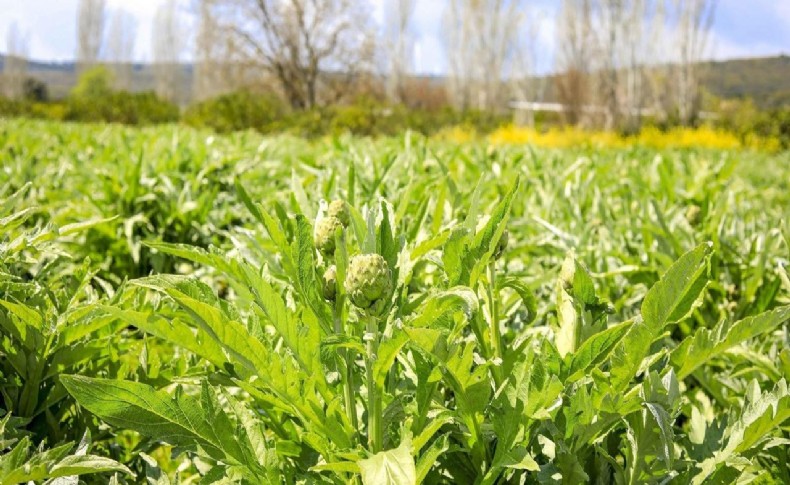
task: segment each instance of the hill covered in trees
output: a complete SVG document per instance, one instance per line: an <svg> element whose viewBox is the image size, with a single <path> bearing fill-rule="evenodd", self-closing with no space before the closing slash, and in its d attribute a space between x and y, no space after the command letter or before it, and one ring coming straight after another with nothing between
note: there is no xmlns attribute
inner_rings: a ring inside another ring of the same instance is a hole
<svg viewBox="0 0 790 485"><path fill-rule="evenodd" d="M721 98L751 98L759 108L777 108L790 105L790 56L785 55L775 57L742 59L705 63L702 72L702 84L709 93Z"/></svg>

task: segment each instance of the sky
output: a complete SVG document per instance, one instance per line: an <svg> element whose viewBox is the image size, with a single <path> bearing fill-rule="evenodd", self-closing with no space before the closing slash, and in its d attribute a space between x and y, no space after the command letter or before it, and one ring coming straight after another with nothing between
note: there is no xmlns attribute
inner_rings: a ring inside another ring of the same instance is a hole
<svg viewBox="0 0 790 485"><path fill-rule="evenodd" d="M712 32L710 57L717 59L790 54L790 0L719 0ZM13 22L28 39L30 57L37 60L58 61L73 60L76 49L76 16L78 0L0 0L0 51L5 52L8 29ZM447 0L416 0L413 26L415 41L413 56L415 72L423 74L441 74L446 72L445 43L441 32L443 13ZM124 9L135 17L137 30L134 58L139 61L151 61L151 28L156 10L165 0L107 0L108 18L115 9ZM560 0L524 0L530 7L538 27L539 58L537 71L550 70L555 41L554 17L559 8ZM381 22L384 15L384 0L358 0L372 2L374 22ZM188 14L184 8L185 21ZM182 0L186 6L189 0Z"/></svg>

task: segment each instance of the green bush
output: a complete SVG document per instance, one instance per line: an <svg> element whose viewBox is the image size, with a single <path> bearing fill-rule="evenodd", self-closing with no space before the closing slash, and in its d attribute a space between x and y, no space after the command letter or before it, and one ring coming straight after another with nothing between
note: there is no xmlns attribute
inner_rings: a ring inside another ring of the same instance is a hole
<svg viewBox="0 0 790 485"><path fill-rule="evenodd" d="M369 99L363 99L353 104L334 106L330 109L331 117L329 124L329 133L333 135L341 134L347 132L357 135L368 136L379 134L386 130L388 122L387 108Z"/></svg>
<svg viewBox="0 0 790 485"><path fill-rule="evenodd" d="M65 119L67 107L65 103L61 102L34 102L29 104L30 116L33 118L57 121L61 121Z"/></svg>
<svg viewBox="0 0 790 485"><path fill-rule="evenodd" d="M361 97L350 103L319 107L300 111L290 111L280 99L270 94L257 94L246 91L237 91L190 106L181 119L188 125L209 128L221 133L249 129L264 133L285 131L298 136L313 137L329 135L336 136L347 133L360 136L395 135L408 129L428 135L432 134L447 126L460 125L468 126L481 133L489 132L510 121L509 116L475 111L459 112L447 107L437 110L412 109L402 105L388 105L370 97Z"/></svg>
<svg viewBox="0 0 790 485"><path fill-rule="evenodd" d="M29 114L29 104L25 102L11 99L0 96L0 117L14 117L25 116Z"/></svg>
<svg viewBox="0 0 790 485"><path fill-rule="evenodd" d="M247 129L254 129L261 132L267 132L282 129L282 123L285 113L285 105L275 96L268 94L257 94L246 91L239 91L227 94L192 105L184 113L183 120L187 125L210 128L222 133Z"/></svg>
<svg viewBox="0 0 790 485"><path fill-rule="evenodd" d="M163 123L177 121L180 115L179 108L174 104L159 98L152 92L134 93L112 90L113 78L112 72L103 66L97 66L82 73L77 84L74 88L66 101L66 107L62 118L73 121L98 122L114 122L133 125Z"/></svg>
<svg viewBox="0 0 790 485"><path fill-rule="evenodd" d="M776 138L782 150L790 150L790 108L784 107L762 113L758 120L754 123L753 130L756 135L766 138Z"/></svg>
<svg viewBox="0 0 790 485"><path fill-rule="evenodd" d="M70 97L75 98L92 99L98 99L111 94L114 81L114 76L111 70L104 66L99 65L95 67L88 69L81 73L77 83L70 93Z"/></svg>
<svg viewBox="0 0 790 485"><path fill-rule="evenodd" d="M108 93L93 97L77 97L73 96L68 99L64 119L74 121L97 122L114 122L126 124L137 125L173 122L179 120L179 110L177 106L159 98L153 92L133 93L120 91Z"/></svg>
<svg viewBox="0 0 790 485"><path fill-rule="evenodd" d="M47 84L37 78L29 77L25 79L23 87L24 99L35 102L47 102L49 99L49 92Z"/></svg>
<svg viewBox="0 0 790 485"><path fill-rule="evenodd" d="M487 133L509 122L510 118L506 116L476 111L460 112L448 107L437 110L414 109L401 105L388 105L369 98L361 98L350 104L330 106L292 114L285 123L289 130L298 135L304 136L337 135L345 133L362 136L393 135L409 130L415 131L426 135L431 135L446 127L458 125L467 126L481 133Z"/></svg>
<svg viewBox="0 0 790 485"><path fill-rule="evenodd" d="M758 109L751 98L741 100L726 100L719 103L717 111L719 116L717 123L719 127L737 135L742 142L746 143L752 138L757 137L765 139L775 139L779 143L779 147L785 150L790 149L790 108L786 107L775 108L767 111Z"/></svg>

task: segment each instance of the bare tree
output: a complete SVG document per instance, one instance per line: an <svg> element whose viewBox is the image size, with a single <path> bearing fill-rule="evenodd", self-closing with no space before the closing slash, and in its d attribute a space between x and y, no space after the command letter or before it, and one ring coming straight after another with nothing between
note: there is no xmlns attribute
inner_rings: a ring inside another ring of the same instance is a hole
<svg viewBox="0 0 790 485"><path fill-rule="evenodd" d="M415 0L388 0L385 5L385 23L383 32L385 45L387 53L386 82L387 96L390 101L396 103L405 101L406 82L411 69L413 42L410 26L411 18L414 12Z"/></svg>
<svg viewBox="0 0 790 485"><path fill-rule="evenodd" d="M115 76L116 89L130 90L132 86L133 57L136 31L136 22L133 16L123 9L117 9L113 14L109 26L107 46L107 59L112 65Z"/></svg>
<svg viewBox="0 0 790 485"><path fill-rule="evenodd" d="M558 93L566 105L569 122L597 123L605 127L635 131L641 126L642 118L646 114L662 119L674 111L683 124L692 123L700 107L699 84L699 67L705 53L716 0L565 0L559 23Z"/></svg>
<svg viewBox="0 0 790 485"><path fill-rule="evenodd" d="M593 11L593 31L598 36L596 44L597 50L594 58L596 74L594 91L595 95L594 102L600 107L600 111L604 116L604 125L607 130L619 125L620 117L618 91L621 81L621 44L623 40L621 34L621 27L625 17L625 2L621 0L600 0Z"/></svg>
<svg viewBox="0 0 790 485"><path fill-rule="evenodd" d="M663 122L667 120L671 106L668 80L671 69L672 55L672 49L666 47L671 45L672 33L668 26L667 9L669 0L659 0L654 2L650 35L646 40L648 51L646 55L649 61L644 71L645 106L657 121Z"/></svg>
<svg viewBox="0 0 790 485"><path fill-rule="evenodd" d="M647 37L647 12L645 0L598 0L594 5L591 18L592 30L596 35L593 62L595 71L592 100L596 105L596 113L602 116L604 127L608 129L625 127L627 125L638 125L643 101L641 87L642 69L649 60L645 58L643 42Z"/></svg>
<svg viewBox="0 0 790 485"><path fill-rule="evenodd" d="M697 116L700 109L701 100L700 91L700 63L707 53L709 45L709 35L713 20L717 0L675 0L674 19L674 29L676 33L676 46L677 59L674 65L674 72L671 78L675 103L681 123L686 124L692 123Z"/></svg>
<svg viewBox="0 0 790 485"><path fill-rule="evenodd" d="M445 17L445 27L448 56L449 83L450 93L457 107L462 110L472 107L480 109L496 109L501 107L507 92L505 88L505 77L510 74L515 54L518 50L519 35L522 16L518 14L518 0L450 0Z"/></svg>
<svg viewBox="0 0 790 485"><path fill-rule="evenodd" d="M239 38L216 17L217 7L224 0L197 0L193 5L193 10L198 20L194 46L194 72L192 90L192 100L201 101L234 90L248 87L249 81L255 78L256 63L252 62L247 56L243 55L242 49L238 46Z"/></svg>
<svg viewBox="0 0 790 485"><path fill-rule="evenodd" d="M221 29L233 37L227 43L237 50L233 56L245 63L253 64L275 82L285 99L296 109L309 108L321 103L337 99L350 90L351 85L370 69L373 50L373 36L369 28L369 3L353 0L217 0L213 2L211 14L219 23Z"/></svg>
<svg viewBox="0 0 790 485"><path fill-rule="evenodd" d="M547 85L545 78L537 76L536 67L539 55L538 51L539 47L538 37L540 25L539 20L536 15L531 15L526 11L522 11L518 13L524 17L521 23L521 30L519 34L521 41L517 43L510 75L510 90L514 99L523 102L532 102L541 101ZM534 126L534 113L530 108L515 112L519 117L516 123Z"/></svg>
<svg viewBox="0 0 790 485"><path fill-rule="evenodd" d="M154 68L156 92L159 97L172 101L176 101L179 94L180 72L180 60L184 45L182 28L178 20L177 0L168 0L165 4L158 8L154 20L152 31L152 39Z"/></svg>
<svg viewBox="0 0 790 485"><path fill-rule="evenodd" d="M655 24L651 20L653 13L650 0L630 0L623 10L623 18L620 23L620 35L622 42L619 55L622 60L620 64L622 82L618 94L619 125L630 133L641 128L642 117L647 99L646 80L646 71L650 63L655 63L651 43L653 39L651 31Z"/></svg>
<svg viewBox="0 0 790 485"><path fill-rule="evenodd" d="M80 0L77 22L78 23L77 34L77 58L78 66L83 67L94 64L98 61L100 57L104 31L106 0Z"/></svg>
<svg viewBox="0 0 790 485"><path fill-rule="evenodd" d="M558 19L558 50L556 58L558 74L555 78L555 86L560 102L565 105L564 114L567 123L576 124L583 122L584 108L590 100L591 96L592 59L594 48L592 17L592 0L564 0Z"/></svg>
<svg viewBox="0 0 790 485"><path fill-rule="evenodd" d="M16 23L14 21L9 27L7 35L7 49L3 73L3 95L11 99L16 99L21 98L24 94L24 86L27 70L27 58L29 53L28 46L28 36L22 35Z"/></svg>
<svg viewBox="0 0 790 485"><path fill-rule="evenodd" d="M446 42L446 49L448 57L448 90L450 97L456 108L463 110L470 108L472 95L472 86L474 79L471 72L467 69L468 65L474 62L475 50L469 41L471 37L473 28L472 15L466 1L461 0L449 0L445 14L445 22L444 31L447 35Z"/></svg>
<svg viewBox="0 0 790 485"><path fill-rule="evenodd" d="M195 69L193 79L192 95L193 99L200 101L214 96L221 91L221 77L219 72L222 60L217 56L220 44L220 29L212 14L212 6L213 0L199 0L196 7L198 20L198 26L195 41Z"/></svg>

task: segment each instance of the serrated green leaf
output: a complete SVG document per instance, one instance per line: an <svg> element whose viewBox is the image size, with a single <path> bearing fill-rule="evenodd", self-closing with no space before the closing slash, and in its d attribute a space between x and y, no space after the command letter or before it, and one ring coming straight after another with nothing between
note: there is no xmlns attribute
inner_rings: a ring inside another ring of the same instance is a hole
<svg viewBox="0 0 790 485"><path fill-rule="evenodd" d="M609 327L605 330L594 335L585 341L576 352L570 355L570 361L567 372L568 376L566 381L571 382L576 381L595 366L601 363L608 357L610 353L624 337L634 322L629 321Z"/></svg>
<svg viewBox="0 0 790 485"><path fill-rule="evenodd" d="M682 379L694 372L698 368L731 348L757 336L767 332L790 320L790 306L785 306L761 314L743 319L734 323L722 322L713 329L699 328L693 336L686 339L673 351L670 358L677 371L678 377Z"/></svg>
<svg viewBox="0 0 790 485"><path fill-rule="evenodd" d="M225 413L218 407L207 408L206 403L177 391L174 396L141 383L72 375L62 375L60 381L81 406L110 424L177 445L189 446L198 444L229 463L246 466L260 472L258 464L245 462L246 454L242 448L250 445L239 440L235 432L236 428Z"/></svg>
<svg viewBox="0 0 790 485"><path fill-rule="evenodd" d="M620 393L637 373L643 360L648 354L651 344L660 334L666 325L682 318L689 312L707 283L706 272L708 259L711 252L711 244L705 243L681 256L648 292L642 304L642 320L636 320L612 354L611 375L611 385L614 393Z"/></svg>

